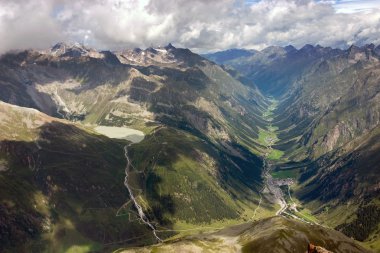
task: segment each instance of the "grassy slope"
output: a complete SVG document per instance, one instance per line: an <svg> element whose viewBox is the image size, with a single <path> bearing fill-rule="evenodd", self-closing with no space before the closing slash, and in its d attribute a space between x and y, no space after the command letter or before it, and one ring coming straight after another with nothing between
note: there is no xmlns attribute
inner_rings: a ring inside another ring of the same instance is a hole
<svg viewBox="0 0 380 253"><path fill-rule="evenodd" d="M306 58L301 50L294 54L272 62L258 61L259 65L253 68L253 75L248 77L258 82L265 89L275 88L280 83L291 88L289 94L274 113L273 124L279 126L278 136L279 140L274 147L281 150L286 150L285 159L303 161L296 169L287 168L276 171L272 175L281 178L289 176L302 179L303 184L292 187L298 196L307 195L314 195L307 199L303 198L303 204L308 203L304 210L312 210L313 215L326 222L333 227L343 223L352 224L357 218L355 214L359 208L375 201L379 196L375 189L378 182L378 174L374 173L379 167L377 162L379 155L368 147L364 147L360 152L353 152L364 138L371 135L374 142L379 138L371 133L378 123L379 101L378 91L379 77L379 69L378 58L369 47L362 49L353 47L346 51L318 49L326 52L322 61L315 61L320 55L314 55L313 49ZM259 54L255 57L236 59L227 63L235 67L243 73L251 71L247 61L255 62L263 54ZM376 249L378 235L375 228L366 242ZM312 59L295 71L291 67L297 64L297 56L307 59L310 55ZM362 53L363 58L359 61L353 59ZM268 134L262 131L260 139L264 139ZM314 174L313 180L303 181ZM281 79L279 83L275 80L279 75ZM309 158L318 161L310 163ZM260 64L265 65L259 72ZM356 228L358 232L364 229ZM282 65L286 63L289 67ZM322 156L319 160L315 159Z"/></svg>
<svg viewBox="0 0 380 253"><path fill-rule="evenodd" d="M114 247L124 240L132 244L137 244L153 242L150 231L128 216L116 216L117 211L128 199L128 195L123 183L125 161L123 151L124 142L116 142L102 136L95 135L73 125L57 121L43 123L38 128L24 129L24 135L13 136L11 140L3 134L0 144L0 156L7 170L0 173L0 186L1 190L0 207L3 219L0 223L2 236L1 251L23 251L28 248L36 252L88 252L88 250L98 250L105 247ZM24 111L13 111L8 108L8 116L25 118ZM33 112L32 118L50 120L48 116ZM3 120L1 127L6 127Z"/></svg>
<svg viewBox="0 0 380 253"><path fill-rule="evenodd" d="M212 227L233 221L237 222L249 219L252 215L252 211L256 205L257 193L259 186L260 170L252 170L252 165L260 162L243 150L244 156L251 160L245 161L241 158L232 156L227 153L188 133L170 128L160 128L142 142L133 147L132 155L136 170L136 174L144 174L140 188L144 189L144 196L150 204L153 212L165 226L165 221L172 221L177 228L181 229L182 224Z"/></svg>
<svg viewBox="0 0 380 253"><path fill-rule="evenodd" d="M379 230L375 228L379 221L370 221L374 226L366 224L369 217L376 217L376 214L368 212L367 216L365 215L358 219L357 215L360 210L365 210L366 207L371 206L375 209L379 209L378 193L376 189L370 186L376 184L379 159L378 152L379 146L377 141L379 137L379 127L375 129L363 136L348 143L336 152L318 160L317 162L309 164L301 178L303 182L298 189L298 195L307 205L320 220L322 220L332 227L336 227L353 237L359 240L363 241L374 250L379 250L377 242ZM334 175L327 178L326 173ZM364 233L368 239L363 238ZM358 226L358 222L363 224ZM357 232L352 233L352 229ZM340 185L344 187L336 187Z"/></svg>
<svg viewBox="0 0 380 253"><path fill-rule="evenodd" d="M271 122L273 122L274 111L276 110L278 103L275 99L269 99L267 109L263 111L262 116L265 123L264 127L259 127L259 131L257 139L254 141L264 147L272 146L270 150L266 149L263 150L261 154L265 154L268 152L270 152L267 157L269 159L275 161L281 160L281 158L284 154L284 151L272 147L279 141L278 132L279 128Z"/></svg>
<svg viewBox="0 0 380 253"><path fill-rule="evenodd" d="M33 232L29 232L29 228L17 223L7 224L18 231L15 237L5 239L4 248L22 250L29 247L36 251L73 252L86 252L90 250L110 249L126 245L140 245L154 242L151 232L143 225L138 222L133 206L128 200L128 194L123 184L125 160L123 152L124 141L111 140L79 125L69 124L65 121L57 121L33 110L29 117L32 122L39 122L39 125L23 125L17 136L5 135L1 143L1 166L6 167L6 171L0 173L1 187L1 206L4 210L4 217L14 217L16 212L31 214L19 216L25 217ZM260 187L261 161L251 154L244 147L235 146L239 156L234 156L217 146L186 131L146 125L148 136L140 143L132 146L130 152L135 170L130 173L130 183L139 202L160 231L162 238L178 233L184 234L197 232L249 220L258 202L257 192ZM5 133L15 118L26 118L24 108L17 113L11 112L10 121L3 121L1 127ZM270 206L257 213L256 217L267 217L270 213ZM18 243L24 237L25 244ZM2 111L9 114L9 108Z"/></svg>
<svg viewBox="0 0 380 253"><path fill-rule="evenodd" d="M138 248L116 251L119 253L166 252L223 252L230 253L239 251L246 252L303 252L307 250L307 246L309 242L322 246L334 252L340 253L347 252L368 252L354 241L338 232L333 230L301 223L300 222L281 217L272 217L255 222L229 227L214 233L186 237L179 240L175 240L169 241L163 244L144 248Z"/></svg>
<svg viewBox="0 0 380 253"><path fill-rule="evenodd" d="M152 217L163 226L184 227L223 223L249 218L251 210L257 203L253 201L259 188L258 160L246 153L247 149L256 154L264 154L267 138L275 139L283 133L271 125L267 126L267 121L273 121L273 126L279 119L272 114L276 107L269 106L267 111L263 109L267 104L251 107L247 90L240 84L233 83L234 91L228 84L234 80L215 66L205 64L202 68L181 72L177 70L151 67L138 69L139 77L160 80L157 76L168 76L165 83L166 87L155 94L145 94L135 90L146 83L137 82L130 84L134 89L128 93L125 81L130 77L129 66L120 66L106 68L98 62L91 62L84 64L87 74L77 70L80 63L67 62L62 64L65 71L71 72L71 77L79 78L86 84L93 87L84 87L82 95L79 90L71 89L61 90L60 94L64 99L83 103L89 110L85 122L115 125L129 125L153 133L146 141L136 146L133 160L137 163L136 170L132 175L136 190L139 194L138 198ZM145 119L130 115L136 112L140 113L147 108L156 115L157 119L172 127L186 129L187 133L169 128L156 133L164 136L158 143L152 137L157 134L151 131L155 126L144 123ZM235 156L228 154L230 150L222 148L215 140L226 131L232 136ZM137 111L129 104L109 101L128 94L142 106ZM200 108L197 99L200 95L213 103L208 104L217 106L220 112L209 111ZM277 146L269 155L269 159L278 160L284 155ZM63 162L56 167L68 167L69 171L84 164ZM116 109L130 116L120 117L111 113ZM82 143L82 138L67 138L67 142ZM122 211L125 216L130 213L130 205L126 205ZM86 221L85 227L91 226L87 223L98 216L94 215ZM95 80L97 72L101 73L102 80ZM248 158L249 162L239 158L239 153ZM189 204L194 205L193 209L184 209ZM211 206L221 206L219 210L213 210ZM112 80L109 84L106 79L112 75ZM79 97L87 99L83 101L77 101ZM100 98L93 106L94 98ZM304 150L295 150L296 155ZM53 69L54 73L61 73L57 69ZM163 144L166 138L170 144ZM264 120L260 115L264 111ZM68 156L64 159L74 159ZM52 159L59 159L51 155ZM80 210L79 206L73 209ZM236 142L244 147L239 147ZM161 104L170 102L164 106ZM204 138L207 134L210 138ZM295 133L299 130L294 128Z"/></svg>

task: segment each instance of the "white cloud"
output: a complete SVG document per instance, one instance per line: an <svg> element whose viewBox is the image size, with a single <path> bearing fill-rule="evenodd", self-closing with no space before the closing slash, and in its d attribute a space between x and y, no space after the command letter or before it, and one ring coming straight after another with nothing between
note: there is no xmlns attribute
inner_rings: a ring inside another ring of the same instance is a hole
<svg viewBox="0 0 380 253"><path fill-rule="evenodd" d="M76 1L66 0L25 0L15 1L0 0L0 36L4 39L0 45L0 52L15 48L46 47L59 40L80 41L101 49L114 49L163 45L172 42L175 46L188 47L196 51L207 51L234 47L259 48L271 45L285 45L292 44L299 47L307 43L328 46L346 46L351 43L380 43L380 12L377 5L368 0L364 10L358 8L359 2L355 0L333 1L292 0L264 0L260 1L226 0L165 0L80 0Z"/></svg>
<svg viewBox="0 0 380 253"><path fill-rule="evenodd" d="M341 0L337 1L333 1L333 5L335 9L336 9L338 13L352 13L366 11L370 11L376 8L379 9L380 7L380 1L376 0Z"/></svg>
<svg viewBox="0 0 380 253"><path fill-rule="evenodd" d="M50 16L53 9L54 5L42 0L28 1L8 1L0 0L0 36L1 40L0 47L0 52L2 52L13 49L24 48L44 47L48 46L55 41L59 41L63 38L60 32L61 28L54 18Z"/></svg>

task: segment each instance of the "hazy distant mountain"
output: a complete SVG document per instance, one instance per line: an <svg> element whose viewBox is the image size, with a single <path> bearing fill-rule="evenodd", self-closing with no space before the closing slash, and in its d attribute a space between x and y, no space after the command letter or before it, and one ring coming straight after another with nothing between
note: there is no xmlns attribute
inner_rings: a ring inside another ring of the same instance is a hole
<svg viewBox="0 0 380 253"><path fill-rule="evenodd" d="M219 64L223 64L229 61L236 59L236 58L247 57L255 55L258 51L254 50L236 49L229 49L229 50L206 54L203 55L204 57Z"/></svg>
<svg viewBox="0 0 380 253"><path fill-rule="evenodd" d="M378 131L380 119L380 58L379 47L371 44L362 47L352 46L346 50L307 45L298 50L291 46L285 47L269 47L252 56L236 58L220 62L237 73L247 81L247 85L255 84L265 94L275 96L281 101L275 114L273 124L279 127L278 135L280 139L274 147L286 151L289 161L304 161L299 164L279 165L280 168L297 173L301 187L297 193L300 199L312 210L316 216L356 239L367 240L369 244L375 244L378 236L379 210L378 203L379 191L377 186L379 182L378 172L380 168L379 163Z"/></svg>
<svg viewBox="0 0 380 253"><path fill-rule="evenodd" d="M121 246L113 243L125 240L127 245L140 245L154 242L154 238L148 227L138 223L135 209L123 184L125 166L124 147L129 141L109 139L96 133L95 126L126 127L141 130L146 134L144 141L132 146L129 151L133 165L129 181L149 218L155 225L165 227L160 235L163 239L168 236L175 223L187 223L191 226L221 224L229 222L243 222L257 205L262 181L260 177L262 162L257 156L262 149L258 143L246 142L245 135L255 136L258 132L257 124L263 124L260 115L266 103L264 97L234 79L220 67L185 49L177 49L170 45L164 48L137 49L120 52L98 52L80 45L59 43L49 50L39 51L32 50L3 56L0 60L0 85L2 90L0 97L5 103L0 104L2 120L0 126L2 130L0 147L2 170L2 209L4 220L2 224L2 250L15 247L20 250L31 245L36 251L65 249L64 242L74 235L78 235L74 243L85 243L96 249L105 248L110 249ZM264 208L269 212L275 209L268 205ZM20 120L16 129L11 125ZM44 237L52 238L43 244ZM16 193L18 200L8 201L13 198ZM255 150L256 155L247 150Z"/></svg>
<svg viewBox="0 0 380 253"><path fill-rule="evenodd" d="M343 50L307 45L301 48L272 46L260 51L236 49L201 56L173 46L129 49L116 52L95 50L76 43L59 43L49 49L40 51L34 50L6 54L0 57L0 189L0 251L63 252L67 251L106 252L133 246L146 246L167 239L162 245L132 250L156 250L177 252L188 247L193 250L210 249L218 252L222 244L233 252L271 252L305 251L310 241L334 252L365 252L362 247L333 228L378 250L380 206L379 189L380 55L380 46L370 45ZM233 228L224 228L233 224L244 224Z"/></svg>

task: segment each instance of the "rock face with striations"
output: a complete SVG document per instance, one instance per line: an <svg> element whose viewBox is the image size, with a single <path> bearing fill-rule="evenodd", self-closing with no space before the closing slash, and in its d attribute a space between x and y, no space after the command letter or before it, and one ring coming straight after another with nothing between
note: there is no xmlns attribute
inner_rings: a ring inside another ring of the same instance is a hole
<svg viewBox="0 0 380 253"><path fill-rule="evenodd" d="M140 245L154 243L151 231L135 219L125 218L136 213L130 204L124 183L125 171L124 140L113 140L94 132L93 128L100 125L138 129L149 132L144 140L130 148L130 154L136 169L131 175L130 181L144 199L144 212L148 214L149 219L170 229L176 220L197 224L226 219L239 219L245 208L234 200L233 194L244 195L248 205L256 205L256 197L261 185L261 160L237 143L245 140L245 133L235 130L243 128L252 135L257 135L260 110L266 104L261 95L233 78L219 66L186 49L179 49L170 45L166 47L130 50L122 52L98 51L76 44L59 43L52 48L43 51L31 50L6 54L0 57L0 102L0 137L0 252L50 252L67 251L69 246L59 244L75 234L75 240L70 239L72 244L86 244L90 242L101 245L103 253L113 251L117 241L125 241L124 246ZM49 237L58 236L57 244L41 242L45 235ZM171 235L160 233L161 238ZM241 112L246 112L246 117L241 117Z"/></svg>
<svg viewBox="0 0 380 253"><path fill-rule="evenodd" d="M265 94L271 95L281 101L278 106L272 124L279 126L278 141L273 147L279 150L286 150L287 159L295 161L310 161L299 171L301 175L298 179L301 186L295 194L312 211L314 215L353 238L367 243L371 241L377 245L379 219L373 219L380 210L377 200L380 196L379 181L380 147L379 143L380 133L380 46L370 45L352 46L346 50L307 45L298 50L291 47L269 47L253 55L220 61L227 68L237 72L236 76L245 81L248 86L254 84ZM214 61L215 55L205 55ZM362 210L371 210L370 214Z"/></svg>

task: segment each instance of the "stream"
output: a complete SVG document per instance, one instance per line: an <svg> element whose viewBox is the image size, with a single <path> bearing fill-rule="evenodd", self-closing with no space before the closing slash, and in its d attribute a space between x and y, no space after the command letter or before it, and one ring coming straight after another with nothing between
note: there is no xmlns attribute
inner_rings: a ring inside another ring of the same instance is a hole
<svg viewBox="0 0 380 253"><path fill-rule="evenodd" d="M162 239L159 237L157 235L155 226L151 223L145 214L142 208L138 203L135 197L131 188L128 183L128 175L131 165L131 161L128 155L128 148L132 143L131 144L124 146L124 153L127 163L126 167L125 168L125 175L124 184L125 186L128 190L130 198L134 204L135 208L137 209L140 220L152 230L154 236L157 240L158 242L162 242Z"/></svg>

